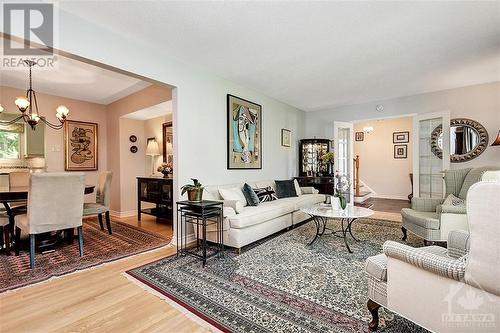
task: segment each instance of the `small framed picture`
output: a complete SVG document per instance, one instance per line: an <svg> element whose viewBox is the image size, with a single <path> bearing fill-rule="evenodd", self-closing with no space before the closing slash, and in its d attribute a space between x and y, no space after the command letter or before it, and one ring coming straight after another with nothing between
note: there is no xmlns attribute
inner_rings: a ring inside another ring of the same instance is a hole
<svg viewBox="0 0 500 333"><path fill-rule="evenodd" d="M409 143L409 132L394 132L393 135L393 143Z"/></svg>
<svg viewBox="0 0 500 333"><path fill-rule="evenodd" d="M281 145L285 147L291 147L291 131L287 129L282 129L281 132Z"/></svg>
<svg viewBox="0 0 500 333"><path fill-rule="evenodd" d="M355 132L355 141L364 141L364 132Z"/></svg>
<svg viewBox="0 0 500 333"><path fill-rule="evenodd" d="M407 157L407 145L394 145L394 158L397 159L406 159Z"/></svg>

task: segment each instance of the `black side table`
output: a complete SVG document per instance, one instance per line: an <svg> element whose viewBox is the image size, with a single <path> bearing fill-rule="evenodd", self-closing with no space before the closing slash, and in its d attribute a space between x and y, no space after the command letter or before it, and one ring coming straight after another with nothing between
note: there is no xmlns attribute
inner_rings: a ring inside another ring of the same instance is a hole
<svg viewBox="0 0 500 333"><path fill-rule="evenodd" d="M177 202L177 226L176 230L177 240L177 255L189 255L203 259L203 268L208 258L217 255L222 256L224 251L223 234L223 203L220 201L214 201L204 200L199 202L189 201L181 201ZM188 225L192 225L194 231L196 236L196 247L189 249L187 247L186 237ZM212 246L207 244L207 226L215 225L216 237L216 243Z"/></svg>

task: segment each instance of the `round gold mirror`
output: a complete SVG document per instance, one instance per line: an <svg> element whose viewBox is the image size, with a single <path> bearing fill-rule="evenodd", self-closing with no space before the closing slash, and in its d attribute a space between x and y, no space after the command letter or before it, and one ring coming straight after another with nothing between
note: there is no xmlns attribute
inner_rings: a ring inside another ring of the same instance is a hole
<svg viewBox="0 0 500 333"><path fill-rule="evenodd" d="M488 134L485 128L479 123L469 119L461 118L451 119L450 126L450 160L454 163L458 163L468 161L473 159L480 155L486 148L488 143ZM431 135L431 150L437 157L442 158L442 149L443 139L442 126L440 125L434 129Z"/></svg>

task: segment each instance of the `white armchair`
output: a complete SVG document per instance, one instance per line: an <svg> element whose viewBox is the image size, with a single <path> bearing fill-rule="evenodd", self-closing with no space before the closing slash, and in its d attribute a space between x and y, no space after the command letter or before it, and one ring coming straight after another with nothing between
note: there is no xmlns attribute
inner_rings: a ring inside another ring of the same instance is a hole
<svg viewBox="0 0 500 333"><path fill-rule="evenodd" d="M500 208L500 182L480 182L471 186L468 193L467 212L470 234L465 231L453 231L448 234L448 249L436 246L417 248L391 241L384 242L384 253L367 259L366 268L368 275L368 308L374 318L368 327L372 330L378 329L378 308L382 306L401 315L426 329L436 332L497 332L500 325L500 285L497 280L500 275Z"/></svg>

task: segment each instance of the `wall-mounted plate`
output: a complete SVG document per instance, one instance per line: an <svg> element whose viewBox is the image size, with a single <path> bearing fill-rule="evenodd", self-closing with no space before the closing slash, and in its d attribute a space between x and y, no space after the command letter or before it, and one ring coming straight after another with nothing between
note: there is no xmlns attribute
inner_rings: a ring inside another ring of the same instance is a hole
<svg viewBox="0 0 500 333"><path fill-rule="evenodd" d="M137 141L137 137L135 135L131 135L129 138L130 142L136 142Z"/></svg>
<svg viewBox="0 0 500 333"><path fill-rule="evenodd" d="M137 153L138 149L138 147L136 146L132 146L131 145L130 150L132 153Z"/></svg>

